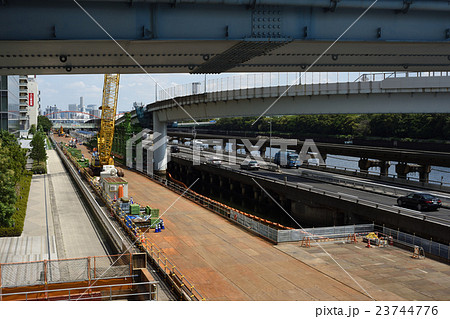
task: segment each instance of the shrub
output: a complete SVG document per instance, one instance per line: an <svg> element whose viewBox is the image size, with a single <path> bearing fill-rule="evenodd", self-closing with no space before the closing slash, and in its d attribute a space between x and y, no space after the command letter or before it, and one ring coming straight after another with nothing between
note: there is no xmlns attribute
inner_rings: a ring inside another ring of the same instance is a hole
<svg viewBox="0 0 450 319"><path fill-rule="evenodd" d="M39 162L33 162L32 170L33 174L45 174L47 173L46 162L42 162L38 163Z"/></svg>
<svg viewBox="0 0 450 319"><path fill-rule="evenodd" d="M15 205L15 210L12 216L11 221L12 227L0 227L0 237L5 237L20 236L23 230L26 213L28 199L31 181L32 176L31 172L25 172L18 182L16 189L17 195L17 199Z"/></svg>

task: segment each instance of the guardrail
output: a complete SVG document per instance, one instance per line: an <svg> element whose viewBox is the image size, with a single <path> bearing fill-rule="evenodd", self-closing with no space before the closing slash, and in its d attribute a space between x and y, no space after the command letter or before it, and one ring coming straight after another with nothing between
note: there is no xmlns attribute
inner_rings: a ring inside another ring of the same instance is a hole
<svg viewBox="0 0 450 319"><path fill-rule="evenodd" d="M222 77L199 82L195 82L186 84L173 86L159 91L156 101L162 101L177 97L189 96L193 95L231 91L248 90L267 88L282 88L282 90L278 90L277 95L281 94L291 86L305 85L318 86L330 84L337 84L379 82L389 78L404 78L449 76L449 72L394 72L380 73L336 72L308 72L304 74L300 72L273 72L269 73L258 73L227 77Z"/></svg>
<svg viewBox="0 0 450 319"><path fill-rule="evenodd" d="M335 170L336 173L345 174L359 175L361 177L376 179L389 179L390 181L397 182L407 181L408 182L418 183L420 186L436 188L444 190L450 190L450 183L443 182L443 180L438 181L436 180L430 180L426 183L420 182L419 177L415 177L407 176L407 178L403 180L398 178L396 174L388 174L383 176L376 172L369 171L366 173L354 168L350 168L333 165L320 165L306 164L305 168L327 171Z"/></svg>
<svg viewBox="0 0 450 319"><path fill-rule="evenodd" d="M450 226L450 221L440 218L432 216L425 216L419 213L416 213L410 210L404 209L400 207L395 207L384 204L377 203L372 201L356 198L358 197L349 196L315 188L315 187L298 183L286 181L282 181L248 172L245 172L228 167L222 165L220 168L222 169L253 178L266 181L278 185L289 186L306 191L339 199L378 209L384 210L389 212L427 221ZM174 155L176 156L184 158L183 155ZM206 164L206 162L201 162L202 164Z"/></svg>
<svg viewBox="0 0 450 319"><path fill-rule="evenodd" d="M174 289L187 300L206 300L201 294L177 268L174 263L169 260L158 246L149 239L134 223L131 219L128 219L126 214L119 208L114 205L114 202L106 192L96 184L94 180L78 163L72 155L63 148L62 152L89 184L94 192L104 201L112 217L114 217L131 238L136 246L147 254L152 262L164 276ZM57 149L61 147L52 139L55 144Z"/></svg>
<svg viewBox="0 0 450 319"><path fill-rule="evenodd" d="M324 181L328 183L362 190L394 197L404 196L410 194L413 190L403 190L398 188L394 186L385 185L381 185L363 181L347 180L349 179L330 176L324 176L319 174L315 174L311 172L301 171L299 175L291 174L294 176L301 176L310 179ZM450 202L442 198L441 199L443 207L450 207ZM306 167L310 169L310 166Z"/></svg>

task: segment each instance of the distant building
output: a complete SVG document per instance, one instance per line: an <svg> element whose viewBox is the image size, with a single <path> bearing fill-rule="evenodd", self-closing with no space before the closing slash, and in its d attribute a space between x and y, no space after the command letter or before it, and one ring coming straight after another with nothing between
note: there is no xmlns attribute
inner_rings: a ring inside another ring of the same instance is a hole
<svg viewBox="0 0 450 319"><path fill-rule="evenodd" d="M97 109L94 109L92 113L92 115L97 117L100 118L101 116L101 109L100 111L97 107Z"/></svg>
<svg viewBox="0 0 450 319"><path fill-rule="evenodd" d="M78 110L78 106L75 104L69 104L68 106L68 110L72 112L77 112ZM69 117L67 118L72 119L76 118L77 113L68 113Z"/></svg>
<svg viewBox="0 0 450 319"><path fill-rule="evenodd" d="M28 110L27 114L29 118L28 126L24 129L28 131L30 127L34 124L37 128L37 123L40 106L40 92L38 88L38 85L35 79L36 78L28 78Z"/></svg>
<svg viewBox="0 0 450 319"><path fill-rule="evenodd" d="M78 106L78 111L81 112L85 112L84 98L82 97L80 97L80 104ZM85 117L81 114L78 114L77 118L83 118Z"/></svg>
<svg viewBox="0 0 450 319"><path fill-rule="evenodd" d="M18 136L20 128L19 93L19 76L0 76L0 130L6 130Z"/></svg>
<svg viewBox="0 0 450 319"><path fill-rule="evenodd" d="M44 115L48 117L50 119L61 119L61 113L56 113L62 111L55 105L56 106L47 106L46 111L45 109Z"/></svg>
<svg viewBox="0 0 450 319"><path fill-rule="evenodd" d="M28 112L28 76L24 76L23 75L19 76L19 110L20 114L19 121L20 119L19 126L21 131L24 131L29 129L30 125L29 123L30 119Z"/></svg>

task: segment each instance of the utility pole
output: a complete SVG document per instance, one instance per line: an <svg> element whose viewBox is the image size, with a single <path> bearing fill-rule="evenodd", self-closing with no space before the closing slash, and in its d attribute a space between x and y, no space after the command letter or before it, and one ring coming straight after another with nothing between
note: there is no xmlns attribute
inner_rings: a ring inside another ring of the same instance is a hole
<svg viewBox="0 0 450 319"><path fill-rule="evenodd" d="M269 123L270 125L269 143L269 151L270 163L272 163L272 142L271 144L272 138L272 120L271 118Z"/></svg>

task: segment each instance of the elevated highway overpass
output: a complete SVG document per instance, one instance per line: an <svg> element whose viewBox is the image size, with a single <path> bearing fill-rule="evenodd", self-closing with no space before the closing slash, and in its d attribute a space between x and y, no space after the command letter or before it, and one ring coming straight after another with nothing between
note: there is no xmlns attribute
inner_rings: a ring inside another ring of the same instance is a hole
<svg viewBox="0 0 450 319"><path fill-rule="evenodd" d="M112 0L56 1L6 0L0 2L0 30L8 30L0 35L0 74L39 74L140 73L144 71L152 73L196 73L296 71L304 70L318 59L312 70L317 71L383 71L387 70L436 71L450 71L450 57L448 49L450 34L448 22L450 10L449 1L401 0L356 1L350 0L257 0ZM352 25L369 8L362 18ZM327 50L338 39L337 43Z"/></svg>
<svg viewBox="0 0 450 319"><path fill-rule="evenodd" d="M235 81L241 84L236 90L232 84L231 89L223 91L224 86L216 86L214 90L198 94L192 94L155 102L137 110L136 116L147 119L141 122L142 127L153 127L154 131L161 133L159 140L167 135L167 122L185 120L242 116L246 117L311 114L368 113L449 113L448 100L450 96L450 78L447 73L436 76L421 76L405 73L399 78L395 72L389 75L384 75L380 80L361 77L354 81L323 83L314 83L290 86L265 86L255 83L254 87L243 86L241 81ZM154 151L155 163L165 163L164 147ZM430 165L426 158L417 159L413 161L426 165ZM372 154L364 149L361 156L368 158ZM449 165L445 157L440 163L435 165ZM408 154L403 154L403 161L409 161ZM155 166L155 170L165 170L163 166Z"/></svg>
<svg viewBox="0 0 450 319"><path fill-rule="evenodd" d="M448 102L450 95L450 76L428 76L426 77L391 77L380 80L366 81L323 83L316 83L290 86L254 87L247 87L223 91L217 90L200 94L195 94L168 99L147 105L145 111L154 113L159 121L165 122L209 118L242 116L246 117L257 117L263 114L267 116L284 115L316 114L371 113L449 113Z"/></svg>

